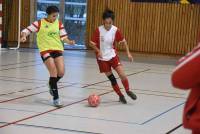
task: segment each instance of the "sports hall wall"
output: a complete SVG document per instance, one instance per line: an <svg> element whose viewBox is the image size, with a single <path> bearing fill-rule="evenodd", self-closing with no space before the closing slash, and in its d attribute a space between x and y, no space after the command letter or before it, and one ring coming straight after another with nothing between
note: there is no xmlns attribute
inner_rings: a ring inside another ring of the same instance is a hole
<svg viewBox="0 0 200 134"><path fill-rule="evenodd" d="M3 0L3 42L5 43L7 40L9 44L9 46L14 46L16 44L18 36L18 4L18 0ZM21 22L21 29L22 29L26 26L30 24L30 16L31 18L30 12L31 10L30 5L32 0L26 0L22 0L21 16L22 21ZM22 47L28 47L27 44L22 44ZM33 0L34 1L36 0Z"/></svg>
<svg viewBox="0 0 200 134"><path fill-rule="evenodd" d="M116 15L115 25L117 25L123 32L128 42L131 51L134 51L146 53L154 53L174 55L178 54L184 54L190 50L196 45L198 34L200 31L200 5L183 5L179 4L143 3L133 3L128 0L88 0L88 9L87 32L88 33L87 40L87 45L92 33L97 26L101 24L101 15L103 10L107 7L115 11ZM123 49L120 45L119 50Z"/></svg>
<svg viewBox="0 0 200 134"><path fill-rule="evenodd" d="M196 4L187 5L160 3L133 3L128 0L88 0L87 13L87 30L86 45L88 45L89 40L94 30L97 26L101 24L101 14L105 8L109 8L115 11L116 15L115 25L119 27L124 34L128 42L131 51L146 53L154 53L171 55L175 55L184 54L192 49L196 44L198 37L198 33L200 33L200 5ZM18 7L18 0L3 0L3 14L5 14L3 18L3 29L4 31L8 30L8 35L4 36L4 40L6 40L12 43L17 41ZM31 20L34 20L35 15L31 15L32 7L37 4L33 4L37 0L22 0L22 20L21 29L30 24ZM8 3L9 1L13 1L12 8ZM123 50L122 45L117 49ZM22 46L27 47L28 43ZM11 19L7 18L11 16ZM32 40L29 41L32 43Z"/></svg>

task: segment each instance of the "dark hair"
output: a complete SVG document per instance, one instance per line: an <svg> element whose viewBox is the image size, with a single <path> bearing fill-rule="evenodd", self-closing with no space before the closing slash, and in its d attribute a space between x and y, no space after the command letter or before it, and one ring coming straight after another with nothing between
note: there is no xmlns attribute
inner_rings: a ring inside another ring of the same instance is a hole
<svg viewBox="0 0 200 134"><path fill-rule="evenodd" d="M103 20L108 19L106 18L111 18L113 21L115 18L115 16L113 11L109 9L106 9L103 13L103 17L102 15Z"/></svg>
<svg viewBox="0 0 200 134"><path fill-rule="evenodd" d="M46 10L46 13L49 15L53 13L58 13L59 11L58 7L56 6L48 6Z"/></svg>

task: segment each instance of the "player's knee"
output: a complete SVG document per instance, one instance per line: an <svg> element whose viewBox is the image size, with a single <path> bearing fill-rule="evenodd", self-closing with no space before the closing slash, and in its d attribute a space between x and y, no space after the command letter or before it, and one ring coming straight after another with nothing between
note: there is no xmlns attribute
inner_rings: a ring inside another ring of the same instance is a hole
<svg viewBox="0 0 200 134"><path fill-rule="evenodd" d="M117 83L117 81L114 75L112 74L108 76L108 78L111 82L112 85L116 85Z"/></svg>
<svg viewBox="0 0 200 134"><path fill-rule="evenodd" d="M124 73L120 73L122 74L119 74L120 79L123 80L127 78L127 77Z"/></svg>
<svg viewBox="0 0 200 134"><path fill-rule="evenodd" d="M50 75L53 77L57 77L58 74L57 71L56 67L52 67L50 70Z"/></svg>
<svg viewBox="0 0 200 134"><path fill-rule="evenodd" d="M59 77L63 77L65 73L64 70L63 72L59 72L58 75Z"/></svg>
<svg viewBox="0 0 200 134"><path fill-rule="evenodd" d="M120 79L123 80L127 79L126 75L122 75L121 74Z"/></svg>

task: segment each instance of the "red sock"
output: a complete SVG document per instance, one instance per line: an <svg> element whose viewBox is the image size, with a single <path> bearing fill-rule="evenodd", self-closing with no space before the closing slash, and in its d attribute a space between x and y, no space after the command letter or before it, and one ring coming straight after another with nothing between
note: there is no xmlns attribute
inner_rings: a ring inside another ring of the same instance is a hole
<svg viewBox="0 0 200 134"><path fill-rule="evenodd" d="M112 86L114 90L119 96L123 96L122 92L121 92L119 87L118 84L114 84L116 85L112 85Z"/></svg>
<svg viewBox="0 0 200 134"><path fill-rule="evenodd" d="M127 78L123 80L121 80L124 87L126 91L129 91L129 83Z"/></svg>

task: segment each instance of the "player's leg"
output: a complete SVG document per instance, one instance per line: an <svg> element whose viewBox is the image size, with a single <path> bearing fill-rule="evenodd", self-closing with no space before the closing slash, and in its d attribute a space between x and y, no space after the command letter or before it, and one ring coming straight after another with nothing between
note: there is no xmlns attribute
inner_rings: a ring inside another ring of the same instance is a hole
<svg viewBox="0 0 200 134"><path fill-rule="evenodd" d="M118 57L117 56L113 58L111 64L112 62L112 67L115 69L118 74L125 89L128 96L132 98L134 100L138 99L137 98L137 97L131 90L130 92L129 82L127 77L123 69L123 67L120 62Z"/></svg>
<svg viewBox="0 0 200 134"><path fill-rule="evenodd" d="M60 53L56 54L56 55L54 59L57 70L57 82L64 76L65 72L64 58L61 53Z"/></svg>
<svg viewBox="0 0 200 134"><path fill-rule="evenodd" d="M46 54L46 56L43 55L42 58L44 62L44 63L48 70L50 75L49 82L50 92L53 96L53 101L55 106L59 105L59 97L57 83L57 70L54 60L51 56L50 54Z"/></svg>
<svg viewBox="0 0 200 134"><path fill-rule="evenodd" d="M120 102L124 103L125 105L127 102L124 96L120 90L119 86L115 77L113 73L112 72L112 71L108 72L105 72L106 77L107 76L111 83L113 90L118 94Z"/></svg>
<svg viewBox="0 0 200 134"><path fill-rule="evenodd" d="M109 61L105 61L97 60L98 65L99 67L100 73L103 73L107 76L111 83L113 89L117 94L119 96L119 100L123 103L125 104L127 103L124 96L120 90L120 89L119 87L116 79L112 72L111 67L111 65Z"/></svg>
<svg viewBox="0 0 200 134"><path fill-rule="evenodd" d="M120 65L115 68L115 69L118 74L125 89L128 96L132 98L134 100L138 99L137 98L137 97L131 90L130 92L129 82L127 77L124 71L122 66Z"/></svg>

